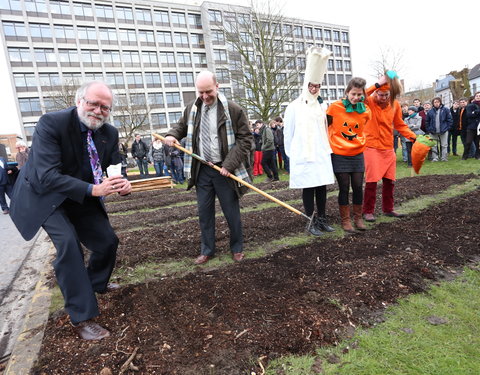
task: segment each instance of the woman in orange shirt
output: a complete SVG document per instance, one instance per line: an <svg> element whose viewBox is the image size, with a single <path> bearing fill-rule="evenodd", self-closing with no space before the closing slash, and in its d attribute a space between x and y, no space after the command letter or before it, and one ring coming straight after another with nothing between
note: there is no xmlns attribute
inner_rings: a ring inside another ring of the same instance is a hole
<svg viewBox="0 0 480 375"><path fill-rule="evenodd" d="M350 81L346 89L346 98L331 104L327 111L327 115L329 123L329 138L332 151L332 160L333 168L339 187L339 194L338 198L342 227L347 232L354 232L350 218L349 193L349 186L352 185L352 196L355 227L359 230L366 230L362 217L363 192L364 158L363 153L366 141L363 133L365 124L371 119L371 111L363 102L366 96L365 90L366 82L363 78L354 77Z"/></svg>

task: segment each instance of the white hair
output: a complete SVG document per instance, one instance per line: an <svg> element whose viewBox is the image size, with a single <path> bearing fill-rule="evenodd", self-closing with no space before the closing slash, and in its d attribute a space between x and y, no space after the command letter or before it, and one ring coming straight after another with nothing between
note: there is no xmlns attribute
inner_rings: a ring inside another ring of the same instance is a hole
<svg viewBox="0 0 480 375"><path fill-rule="evenodd" d="M94 81L89 81L82 84L77 90L75 98L75 102L76 104L79 100L83 99L86 93L91 86L97 84L103 85L108 88L111 94L112 98L112 108L115 101L115 95L112 90L110 86L104 82L99 80L92 80Z"/></svg>

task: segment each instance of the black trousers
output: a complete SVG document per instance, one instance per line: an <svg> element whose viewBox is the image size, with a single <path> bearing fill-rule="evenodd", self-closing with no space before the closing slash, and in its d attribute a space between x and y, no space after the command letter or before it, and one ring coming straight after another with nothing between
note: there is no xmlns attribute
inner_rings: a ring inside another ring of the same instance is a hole
<svg viewBox="0 0 480 375"><path fill-rule="evenodd" d="M105 291L115 264L117 247L119 241L112 228L107 216L103 211L97 198L87 198L82 205L67 199L44 223L43 227L50 237L57 251L57 255L53 265L58 283L65 301L65 308L70 316L71 322L75 324L93 318L99 314L95 292L101 292ZM87 267L85 267L83 250L81 244L91 251Z"/></svg>
<svg viewBox="0 0 480 375"><path fill-rule="evenodd" d="M277 167L275 159L275 150L270 150L272 151L262 151L262 161L261 163L263 168L266 173L268 178L272 178L277 179L279 178L278 173Z"/></svg>
<svg viewBox="0 0 480 375"><path fill-rule="evenodd" d="M230 249L232 253L243 252L243 237L240 213L240 208L238 195L229 183L228 178L221 175L215 170L207 166L202 164L198 176L196 184L198 210L201 233L201 255L213 256L215 253L215 196L218 197L221 207L228 224L230 232Z"/></svg>

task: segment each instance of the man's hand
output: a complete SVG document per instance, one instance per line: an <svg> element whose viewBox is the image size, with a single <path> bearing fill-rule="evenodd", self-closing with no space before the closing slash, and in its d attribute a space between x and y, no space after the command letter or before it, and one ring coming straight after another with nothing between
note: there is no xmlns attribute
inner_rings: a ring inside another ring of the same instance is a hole
<svg viewBox="0 0 480 375"><path fill-rule="evenodd" d="M221 167L221 169L219 173L223 176L228 177L230 176L230 172L226 169L223 167Z"/></svg>
<svg viewBox="0 0 480 375"><path fill-rule="evenodd" d="M167 145L172 147L175 144L180 144L176 138L172 136L166 136L163 141L163 143Z"/></svg>
<svg viewBox="0 0 480 375"><path fill-rule="evenodd" d="M114 176L103 179L102 184L94 185L92 191L92 196L107 196L113 193L118 193L121 195L125 195L131 193L131 185L129 181L121 176Z"/></svg>

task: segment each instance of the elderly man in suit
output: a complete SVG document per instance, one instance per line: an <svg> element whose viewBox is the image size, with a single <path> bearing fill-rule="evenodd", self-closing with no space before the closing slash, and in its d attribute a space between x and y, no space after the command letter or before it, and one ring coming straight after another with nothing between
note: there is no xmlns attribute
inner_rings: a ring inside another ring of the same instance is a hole
<svg viewBox="0 0 480 375"><path fill-rule="evenodd" d="M112 106L113 94L109 86L102 82L92 81L81 86L76 93L76 106L43 115L37 123L28 162L21 170L14 188L10 216L26 241L31 239L41 226L47 232L56 248L57 252L54 268L57 280L65 300L65 306L75 330L81 339L96 340L109 336L110 332L92 320L99 312L95 293L104 293L110 288L108 282L114 267L118 240L109 222L102 197L115 193L125 195L131 192L131 184L119 174L104 178L103 173L108 166L120 163L118 144L118 130L107 122ZM92 253L85 268L81 243Z"/></svg>

